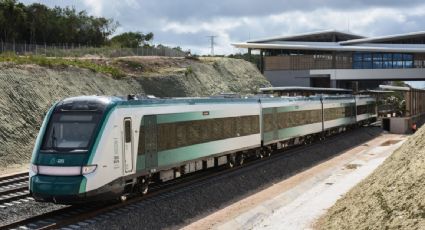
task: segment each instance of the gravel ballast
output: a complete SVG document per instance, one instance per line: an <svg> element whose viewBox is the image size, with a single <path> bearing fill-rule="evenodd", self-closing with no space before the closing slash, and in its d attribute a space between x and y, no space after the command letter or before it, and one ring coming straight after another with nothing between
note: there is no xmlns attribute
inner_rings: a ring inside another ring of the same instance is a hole
<svg viewBox="0 0 425 230"><path fill-rule="evenodd" d="M381 133L381 129L374 127L368 127L351 131L332 138L336 138L331 141L332 148L329 148L329 142L315 144L316 148L310 148L285 158L280 158L276 160L271 160L266 164L258 164L243 173L238 173L239 169L230 173L224 178L210 180L210 183L180 192L176 192L169 196L166 196L153 202L128 207L128 210L118 210L114 213L113 218L97 218L96 222L83 228L96 229L161 229L168 228L175 229L186 225L227 205L243 198L305 169L313 166L340 153L377 136Z"/></svg>
<svg viewBox="0 0 425 230"><path fill-rule="evenodd" d="M66 207L65 205L59 205L48 203L43 203L32 201L27 202L21 202L21 204L15 204L12 206L0 209L0 226L8 224L31 217L56 210Z"/></svg>

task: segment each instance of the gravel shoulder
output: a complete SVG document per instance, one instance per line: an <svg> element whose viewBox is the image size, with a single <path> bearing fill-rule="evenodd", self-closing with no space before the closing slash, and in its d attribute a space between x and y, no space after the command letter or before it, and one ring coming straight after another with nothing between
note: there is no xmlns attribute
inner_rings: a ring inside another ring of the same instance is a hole
<svg viewBox="0 0 425 230"><path fill-rule="evenodd" d="M24 163L20 164L10 164L3 167L0 167L0 176L6 176L15 174L20 173L27 172L29 167L29 164L27 163Z"/></svg>

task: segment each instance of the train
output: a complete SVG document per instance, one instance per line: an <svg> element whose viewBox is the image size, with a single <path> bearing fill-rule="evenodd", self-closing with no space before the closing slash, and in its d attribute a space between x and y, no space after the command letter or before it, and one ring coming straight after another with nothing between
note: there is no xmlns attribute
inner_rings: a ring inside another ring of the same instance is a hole
<svg viewBox="0 0 425 230"><path fill-rule="evenodd" d="M245 159L268 157L276 150L313 141L333 134L342 132L349 128L374 122L377 118L376 99L366 95L318 95L306 97L274 97L270 95L260 95L245 97L167 98L149 98L130 95L126 97L104 96L83 96L68 98L55 103L48 111L43 121L33 150L29 172L29 192L36 201L69 204L115 199L123 200L131 194L146 194L153 183L163 183L197 171L223 166L231 167L243 164Z"/></svg>

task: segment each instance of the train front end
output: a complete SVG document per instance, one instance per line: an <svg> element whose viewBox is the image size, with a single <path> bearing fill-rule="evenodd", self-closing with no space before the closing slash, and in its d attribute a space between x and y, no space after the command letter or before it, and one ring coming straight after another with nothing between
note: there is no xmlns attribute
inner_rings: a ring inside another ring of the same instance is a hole
<svg viewBox="0 0 425 230"><path fill-rule="evenodd" d="M100 129L106 113L111 104L111 99L106 97L100 97L92 96L90 97L78 97L66 99L56 104L50 109L45 118L42 125L34 147L29 173L30 173L30 192L34 199L38 201L61 203L76 203L84 201L92 197L96 200L101 193L97 192L90 192L86 191L87 176L96 172L98 165L90 163L90 159L94 153L94 147L96 142L100 135Z"/></svg>

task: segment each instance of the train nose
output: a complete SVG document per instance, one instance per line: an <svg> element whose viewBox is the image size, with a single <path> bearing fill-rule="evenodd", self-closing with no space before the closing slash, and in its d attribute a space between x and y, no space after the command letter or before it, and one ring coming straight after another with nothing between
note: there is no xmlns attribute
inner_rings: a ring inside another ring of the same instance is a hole
<svg viewBox="0 0 425 230"><path fill-rule="evenodd" d="M36 175L31 178L31 191L34 196L42 196L40 197L49 196L77 195L84 192L85 186L85 176L52 176L40 175Z"/></svg>

